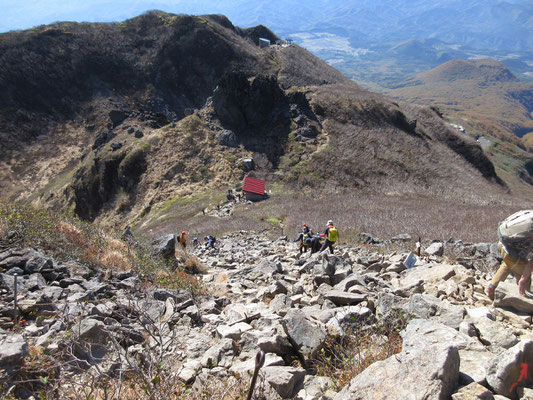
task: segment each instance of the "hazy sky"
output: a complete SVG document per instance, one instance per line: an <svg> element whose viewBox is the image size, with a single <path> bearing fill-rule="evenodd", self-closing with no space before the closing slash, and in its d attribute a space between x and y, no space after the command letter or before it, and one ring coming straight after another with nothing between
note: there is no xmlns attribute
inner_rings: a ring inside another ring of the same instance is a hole
<svg viewBox="0 0 533 400"><path fill-rule="evenodd" d="M157 9L173 13L202 14L220 12L222 2L226 7L232 0L161 0L157 1L143 0L118 0L114 1L104 0L0 0L0 32L18 29L25 29L44 24L60 21L97 22L106 22L119 21L136 16L148 10Z"/></svg>

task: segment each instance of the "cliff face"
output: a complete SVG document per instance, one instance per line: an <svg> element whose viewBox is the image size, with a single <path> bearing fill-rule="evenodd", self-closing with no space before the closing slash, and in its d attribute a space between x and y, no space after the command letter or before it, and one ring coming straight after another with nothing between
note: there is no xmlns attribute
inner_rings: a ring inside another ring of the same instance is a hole
<svg viewBox="0 0 533 400"><path fill-rule="evenodd" d="M104 216L138 216L148 207L160 201L237 182L245 175L239 159L252 155L256 160L256 174L303 187L326 190L332 186L345 188L383 186L393 181L442 186L462 176L466 187L475 181L492 191L491 181L498 181L491 164L476 144L449 131L435 111L400 104L366 91L297 45L275 45L261 50L256 43L261 36L276 42L276 35L263 26L243 30L232 25L228 19L220 15L197 17L152 12L118 24L90 24L62 23L0 35L0 165L0 187L3 199L25 199L44 206L70 208L83 218L92 220Z"/></svg>

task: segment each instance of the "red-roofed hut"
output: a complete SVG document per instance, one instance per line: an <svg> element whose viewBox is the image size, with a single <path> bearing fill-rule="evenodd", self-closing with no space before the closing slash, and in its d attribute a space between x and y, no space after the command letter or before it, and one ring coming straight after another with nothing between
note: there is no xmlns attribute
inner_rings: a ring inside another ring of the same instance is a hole
<svg viewBox="0 0 533 400"><path fill-rule="evenodd" d="M265 181L258 179L250 177L245 177L242 190L247 200L254 201L259 201L265 199Z"/></svg>

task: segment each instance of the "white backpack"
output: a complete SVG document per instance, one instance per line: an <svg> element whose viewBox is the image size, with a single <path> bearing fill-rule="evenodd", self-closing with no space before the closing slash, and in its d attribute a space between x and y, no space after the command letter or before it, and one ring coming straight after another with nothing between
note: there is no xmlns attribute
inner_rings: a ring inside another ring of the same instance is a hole
<svg viewBox="0 0 533 400"><path fill-rule="evenodd" d="M505 239L514 242L533 238L533 210L521 210L521 211L514 213L499 224L499 234Z"/></svg>

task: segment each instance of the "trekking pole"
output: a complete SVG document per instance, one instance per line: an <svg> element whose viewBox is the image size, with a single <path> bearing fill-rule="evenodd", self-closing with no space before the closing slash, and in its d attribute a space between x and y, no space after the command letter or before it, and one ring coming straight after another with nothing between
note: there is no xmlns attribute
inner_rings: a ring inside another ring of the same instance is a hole
<svg viewBox="0 0 533 400"><path fill-rule="evenodd" d="M260 368L264 365L265 359L265 354L263 351L259 351L256 356L255 363L255 367L254 372L251 383L247 398L247 400L251 400L252 398L253 392L257 379Z"/></svg>
<svg viewBox="0 0 533 400"><path fill-rule="evenodd" d="M15 273L14 276L14 322L15 326L18 325L18 316L17 297L17 273Z"/></svg>

